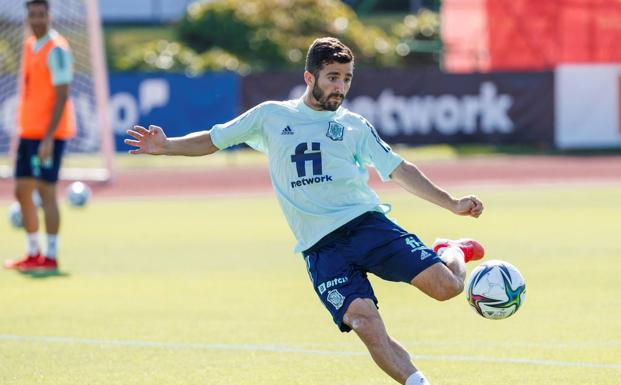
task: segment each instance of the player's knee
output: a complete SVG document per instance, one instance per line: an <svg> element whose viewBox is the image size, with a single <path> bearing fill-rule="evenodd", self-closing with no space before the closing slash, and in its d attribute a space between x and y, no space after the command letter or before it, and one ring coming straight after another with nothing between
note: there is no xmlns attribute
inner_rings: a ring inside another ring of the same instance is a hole
<svg viewBox="0 0 621 385"><path fill-rule="evenodd" d="M357 315L349 319L350 327L364 340L367 345L381 344L383 338L382 331L383 329L381 320L378 316L372 315Z"/></svg>
<svg viewBox="0 0 621 385"><path fill-rule="evenodd" d="M55 208L57 205L57 201L55 196L48 194L41 194L41 204L44 209L48 209Z"/></svg>
<svg viewBox="0 0 621 385"><path fill-rule="evenodd" d="M15 188L14 191L14 195L17 200L22 204L30 199L31 199L32 190L18 183Z"/></svg>
<svg viewBox="0 0 621 385"><path fill-rule="evenodd" d="M345 323L351 327L367 344L379 343L382 337L383 323L378 313L370 313L348 312L344 318Z"/></svg>

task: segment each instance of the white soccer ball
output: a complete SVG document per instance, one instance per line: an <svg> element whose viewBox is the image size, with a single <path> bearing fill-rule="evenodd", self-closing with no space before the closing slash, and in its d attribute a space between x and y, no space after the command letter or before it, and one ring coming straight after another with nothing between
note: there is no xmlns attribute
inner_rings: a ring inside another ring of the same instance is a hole
<svg viewBox="0 0 621 385"><path fill-rule="evenodd" d="M73 182L67 187L66 194L67 200L71 206L77 207L81 207L85 205L88 201L91 195L91 191L89 187L85 184L81 182Z"/></svg>
<svg viewBox="0 0 621 385"><path fill-rule="evenodd" d="M10 222L13 227L18 228L22 228L23 226L23 219L19 202L16 202L12 203L9 209L9 213L8 217Z"/></svg>
<svg viewBox="0 0 621 385"><path fill-rule="evenodd" d="M514 314L521 306L524 301L526 289L525 282L523 277L516 267L509 263L498 260L491 260L483 263L476 267L472 272L466 284L466 293L468 302L478 314L485 318L492 319L504 319Z"/></svg>

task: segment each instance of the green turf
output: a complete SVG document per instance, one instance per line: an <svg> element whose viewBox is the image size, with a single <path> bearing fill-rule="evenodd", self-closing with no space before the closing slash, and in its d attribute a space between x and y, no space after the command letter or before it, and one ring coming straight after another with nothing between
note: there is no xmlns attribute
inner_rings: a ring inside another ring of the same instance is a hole
<svg viewBox="0 0 621 385"><path fill-rule="evenodd" d="M301 257L290 252L293 240L272 196L259 198L117 201L94 200L83 210L63 207L62 274L55 276L36 276L0 271L0 382L4 385L50 384L59 385L201 384L304 385L393 384L374 365L354 335L340 335L313 293ZM373 280L389 331L408 348L433 385L587 385L618 385L621 381L621 301L617 281L621 269L618 219L621 215L621 187L555 188L509 191L479 190L487 211L480 220L458 217L403 193L381 194L394 205L394 218L430 243L436 235L451 237L470 235L485 243L489 257L508 260L520 269L528 282L525 306L512 318L498 322L482 319L469 308L463 296L442 304L428 299L409 286ZM0 220L0 250L3 258L22 252L23 235Z"/></svg>

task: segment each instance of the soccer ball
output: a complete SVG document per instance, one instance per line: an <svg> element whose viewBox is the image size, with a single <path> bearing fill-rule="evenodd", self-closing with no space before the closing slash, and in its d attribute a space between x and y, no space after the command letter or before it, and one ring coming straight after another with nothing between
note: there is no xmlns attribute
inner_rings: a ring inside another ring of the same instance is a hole
<svg viewBox="0 0 621 385"><path fill-rule="evenodd" d="M23 219L19 202L16 202L12 203L9 209L9 214L8 216L9 220L13 227L18 228L22 228L23 226Z"/></svg>
<svg viewBox="0 0 621 385"><path fill-rule="evenodd" d="M81 207L85 205L88 201L91 194L90 188L85 184L81 182L73 182L67 187L66 194L67 200L71 206L77 207Z"/></svg>
<svg viewBox="0 0 621 385"><path fill-rule="evenodd" d="M521 306L524 300L526 289L524 278L518 270L512 264L498 260L490 260L479 265L472 272L466 284L466 293L468 302L478 314L485 318L492 319L504 319L514 314Z"/></svg>

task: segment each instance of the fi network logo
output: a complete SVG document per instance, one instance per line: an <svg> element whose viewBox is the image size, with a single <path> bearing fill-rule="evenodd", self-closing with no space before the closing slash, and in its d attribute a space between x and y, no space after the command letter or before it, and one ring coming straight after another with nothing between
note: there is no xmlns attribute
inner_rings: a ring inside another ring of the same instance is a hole
<svg viewBox="0 0 621 385"><path fill-rule="evenodd" d="M320 143L316 142L311 142L311 152L308 152L308 143L301 143L296 146L294 155L291 155L291 162L295 163L298 177L306 177L306 162L312 162L313 175L322 175L322 162L320 148Z"/></svg>
<svg viewBox="0 0 621 385"><path fill-rule="evenodd" d="M298 179L290 182L291 188L306 186L327 182L331 182L333 180L331 175L322 175L323 173L321 151L321 147L319 142L311 142L310 151L309 148L308 143L301 143L296 146L295 152L291 157L291 162L295 164L295 168L297 173ZM312 166L312 175L307 176L307 162Z"/></svg>

